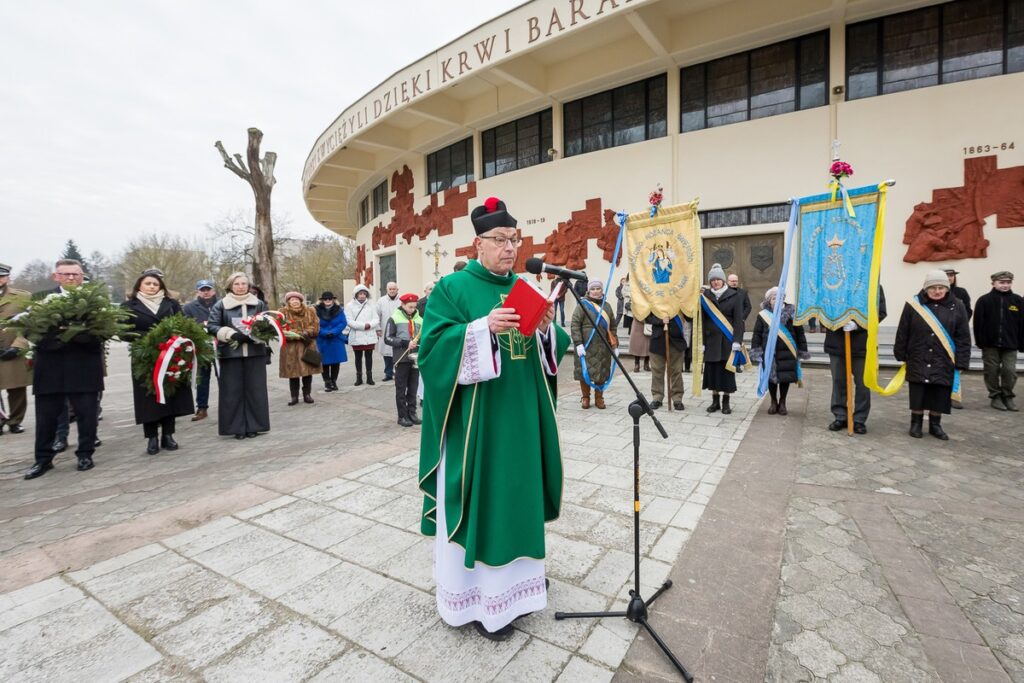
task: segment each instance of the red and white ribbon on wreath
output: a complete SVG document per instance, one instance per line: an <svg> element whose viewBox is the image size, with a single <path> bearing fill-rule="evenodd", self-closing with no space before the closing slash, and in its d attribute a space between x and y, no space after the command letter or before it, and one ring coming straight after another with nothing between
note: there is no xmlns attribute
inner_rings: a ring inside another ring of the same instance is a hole
<svg viewBox="0 0 1024 683"><path fill-rule="evenodd" d="M160 353L155 364L153 372L153 381L157 403L166 404L166 394L164 388L164 381L169 378L177 381L183 372L190 372L194 369L195 359L195 349L193 341L183 336L175 335L160 345ZM179 349L188 352L192 352L191 358L187 362L176 355ZM178 361L173 360L178 357Z"/></svg>
<svg viewBox="0 0 1024 683"><path fill-rule="evenodd" d="M280 314L269 311L265 311L252 316L242 319L241 323L247 327L251 331L253 324L261 319L269 322L273 328L277 338L278 354L287 342L284 331L279 318Z"/></svg>

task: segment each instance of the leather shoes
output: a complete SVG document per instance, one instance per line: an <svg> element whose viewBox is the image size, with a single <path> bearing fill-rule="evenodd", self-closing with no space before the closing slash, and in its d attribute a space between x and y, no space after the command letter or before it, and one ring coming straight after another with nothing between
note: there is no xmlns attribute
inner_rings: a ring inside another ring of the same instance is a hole
<svg viewBox="0 0 1024 683"><path fill-rule="evenodd" d="M866 425L864 423L854 422L854 433L862 435L867 433Z"/></svg>
<svg viewBox="0 0 1024 683"><path fill-rule="evenodd" d="M843 430L847 428L847 421L837 419L828 425L829 431L837 432Z"/></svg>
<svg viewBox="0 0 1024 683"><path fill-rule="evenodd" d="M244 434L237 434L233 436L235 437L234 438L238 440L242 440L246 438L246 435Z"/></svg>
<svg viewBox="0 0 1024 683"><path fill-rule="evenodd" d="M409 419L412 423L414 425L418 425L422 424L422 420L414 413L410 414Z"/></svg>
<svg viewBox="0 0 1024 683"><path fill-rule="evenodd" d="M677 411L681 411L685 410L685 407L682 401L677 401L673 403L673 408Z"/></svg>
<svg viewBox="0 0 1024 683"><path fill-rule="evenodd" d="M200 408L191 419L192 423L193 422L199 421L208 418L208 410L204 408Z"/></svg>
<svg viewBox="0 0 1024 683"><path fill-rule="evenodd" d="M176 450L180 447L171 434L164 434L162 438L161 443L162 448L172 451Z"/></svg>
<svg viewBox="0 0 1024 683"><path fill-rule="evenodd" d="M41 476L53 468L52 463L41 464L37 463L24 475L24 480L29 480L37 478Z"/></svg>
<svg viewBox="0 0 1024 683"><path fill-rule="evenodd" d="M154 455L158 453L160 449L157 437L149 437L147 443L146 453L149 455Z"/></svg>
<svg viewBox="0 0 1024 683"><path fill-rule="evenodd" d="M656 400L650 403L650 407L654 410L660 409L663 405L664 404L660 401Z"/></svg>
<svg viewBox="0 0 1024 683"><path fill-rule="evenodd" d="M102 446L102 442L101 440L97 438L94 442L94 448L98 448Z"/></svg>
<svg viewBox="0 0 1024 683"><path fill-rule="evenodd" d="M78 463L77 468L78 471L86 471L91 469L95 466L91 457L83 457L78 459Z"/></svg>
<svg viewBox="0 0 1024 683"><path fill-rule="evenodd" d="M52 449L54 453L59 453L64 452L68 448L68 444L66 440L62 439L57 439L54 443Z"/></svg>
<svg viewBox="0 0 1024 683"><path fill-rule="evenodd" d="M474 621L473 623L478 633L485 638L492 641L504 641L511 637L514 633L514 627L510 624L507 625L495 632L488 632L480 621Z"/></svg>
<svg viewBox="0 0 1024 683"><path fill-rule="evenodd" d="M404 427L413 427L413 422L406 417L403 416L398 419L397 424Z"/></svg>
<svg viewBox="0 0 1024 683"><path fill-rule="evenodd" d="M20 425L9 425L9 431L14 434L20 434L25 431L24 427Z"/></svg>
<svg viewBox="0 0 1024 683"><path fill-rule="evenodd" d="M246 438L254 438L258 436L258 432L248 432L245 434Z"/></svg>

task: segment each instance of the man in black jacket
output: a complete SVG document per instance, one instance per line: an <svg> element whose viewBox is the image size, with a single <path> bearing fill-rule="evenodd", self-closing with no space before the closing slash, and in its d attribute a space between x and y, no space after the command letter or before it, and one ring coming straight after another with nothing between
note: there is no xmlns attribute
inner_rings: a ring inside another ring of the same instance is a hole
<svg viewBox="0 0 1024 683"><path fill-rule="evenodd" d="M958 299L962 302L966 310L968 321L972 316L972 312L971 297L965 288L958 286L956 276L960 273L953 268L949 268L944 270L949 282L950 292Z"/></svg>
<svg viewBox="0 0 1024 683"><path fill-rule="evenodd" d="M53 448L59 417L67 402L75 410L78 433L77 455L79 472L93 469L93 456L97 442L99 394L104 388L104 358L103 343L92 335L81 333L65 344L54 334L37 343L34 361L34 390L36 417L35 450L35 463L24 479L38 478L53 468L52 461L55 455ZM64 258L56 263L54 277L63 290L80 286L84 280L84 272L79 261Z"/></svg>
<svg viewBox="0 0 1024 683"><path fill-rule="evenodd" d="M204 279L197 282L195 299L183 306L183 314L195 320L206 327L212 307L217 302L217 298L213 281ZM212 365L208 364L198 366L196 388L196 412L191 421L195 422L204 419L208 416L210 383L211 383Z"/></svg>
<svg viewBox="0 0 1024 683"><path fill-rule="evenodd" d="M851 343L851 359L853 379L855 386L853 422L854 433L866 434L866 421L870 412L870 391L864 384L864 375L867 341L867 331L851 320L839 330L827 330L825 335L824 350L829 355L832 384L831 410L835 419L828 427L830 431L839 431L847 428L847 392L846 383L847 369L845 359L845 334L849 331ZM879 321L885 320L887 314L884 290L879 286Z"/></svg>
<svg viewBox="0 0 1024 683"><path fill-rule="evenodd" d="M975 342L982 351L985 382L993 409L1016 411L1014 388L1016 381L1016 357L1019 350L1024 352L1024 298L1012 292L1013 273L1001 270L991 276L993 289L978 299L974 313L974 328Z"/></svg>
<svg viewBox="0 0 1024 683"><path fill-rule="evenodd" d="M644 322L652 325L652 333L650 338L651 380L652 408L656 409L662 406L665 398L666 368L665 329L667 325L670 346L667 370L670 399L675 410L681 411L685 409L683 402L684 385L682 373L687 346L681 313L673 318L657 318L652 312Z"/></svg>

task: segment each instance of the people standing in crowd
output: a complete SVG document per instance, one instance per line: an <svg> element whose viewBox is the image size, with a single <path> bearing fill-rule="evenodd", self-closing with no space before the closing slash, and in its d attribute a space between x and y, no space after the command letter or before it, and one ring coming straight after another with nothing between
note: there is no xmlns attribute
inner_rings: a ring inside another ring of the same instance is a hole
<svg viewBox="0 0 1024 683"><path fill-rule="evenodd" d="M988 392L991 407L996 410L1017 412L1014 389L1017 380L1016 369L1017 351L1024 351L1024 297L1012 292L1013 273L1003 270L991 275L992 290L979 298L976 303L973 323L975 342L982 352L985 385Z"/></svg>
<svg viewBox="0 0 1024 683"><path fill-rule="evenodd" d="M554 304L556 315L560 316L560 325L565 326L565 298L567 294L563 285L555 299ZM551 280L549 291L554 291L556 287L558 287L561 280L556 278Z"/></svg>
<svg viewBox="0 0 1024 683"><path fill-rule="evenodd" d="M417 311L421 317L425 316L427 306L429 297L435 285L435 282L429 282L424 288L424 294L417 303Z"/></svg>
<svg viewBox="0 0 1024 683"><path fill-rule="evenodd" d="M0 413L0 436L6 427L12 435L24 433L23 421L27 411L27 387L32 386L32 370L28 360L20 353L29 348L29 342L12 331L3 330L4 322L23 312L31 296L30 292L12 288L9 284L11 271L11 267L0 263L0 391L6 391L8 402L6 417Z"/></svg>
<svg viewBox="0 0 1024 683"><path fill-rule="evenodd" d="M630 334L633 320L631 305L631 287L628 272L621 282L617 295L621 296L622 304L622 316L621 320L623 329Z"/></svg>
<svg viewBox="0 0 1024 683"><path fill-rule="evenodd" d="M102 341L87 333L80 333L65 343L55 334L42 339L35 347L33 384L36 420L35 443L35 463L24 479L32 479L42 476L52 467L59 415L71 404L77 417L78 443L76 450L79 471L87 471L94 467L93 457L97 443L99 394L104 388L104 353ZM71 259L62 259L56 262L53 278L59 285L59 291L76 288L84 282L84 272L79 261Z"/></svg>
<svg viewBox="0 0 1024 683"><path fill-rule="evenodd" d="M258 285L250 283L249 291L262 303L266 304L266 299L265 295L262 290Z"/></svg>
<svg viewBox="0 0 1024 683"><path fill-rule="evenodd" d="M788 409L786 403L790 385L801 381L802 375L800 361L810 358L805 332L802 326L794 323L795 307L791 304L781 303L780 324L773 362L769 376L768 390L770 397L769 414L788 415ZM779 304L777 299L778 287L772 287L766 292L756 319L750 348L751 360L756 364L763 362L765 351L768 345L770 328L773 313Z"/></svg>
<svg viewBox="0 0 1024 683"><path fill-rule="evenodd" d="M135 423L143 425L143 434L147 441L146 454L155 455L162 449L169 451L178 450L179 446L174 437L176 417L192 415L195 411L191 385L179 385L173 394L167 396L165 404L158 403L155 395L148 393L145 383L132 376ZM182 309L178 301L169 297L163 278L155 274L141 275L134 284L127 301L122 306L133 316L127 321L136 336L136 342L166 318L181 313Z"/></svg>
<svg viewBox="0 0 1024 683"><path fill-rule="evenodd" d="M355 356L356 376L355 386L363 385L363 369L365 361L366 377L366 383L371 386L375 384L372 372L373 352L377 340L376 331L379 326L380 320L377 315L375 306L369 301L370 293L369 289L363 285L356 285L353 295L353 299L345 306L345 313L347 320L347 334Z"/></svg>
<svg viewBox="0 0 1024 683"><path fill-rule="evenodd" d="M752 305L750 299L749 294L746 290L741 288L739 279L736 274L729 274L727 278L727 283L730 288L738 292L742 297L744 321L746 321L752 309ZM743 366L736 366L736 373L743 373Z"/></svg>
<svg viewBox="0 0 1024 683"><path fill-rule="evenodd" d="M958 285L957 280L957 276L960 272L948 267L944 272L948 277L950 292L963 303L969 321L973 314L971 297L965 288Z"/></svg>
<svg viewBox="0 0 1024 683"><path fill-rule="evenodd" d="M597 339L597 335L604 335L617 352L618 341L615 332L615 316L610 304L606 302L602 305L604 294L602 281L594 279L587 282L587 296L581 300L582 304L575 309L570 322L570 333L576 352L574 360L574 379L579 382L581 390L581 409L590 409L591 385L594 385L594 406L599 409L606 409L603 390L596 388L604 385L610 379L613 362L612 355L604 343ZM596 331L592 319L597 321Z"/></svg>
<svg viewBox="0 0 1024 683"><path fill-rule="evenodd" d="M634 372L640 372L640 362L643 361L643 371L650 371L650 338L653 333L653 327L640 320L632 317L631 304L628 276L624 289L624 309L629 312L630 325L629 330L629 352L634 358Z"/></svg>
<svg viewBox="0 0 1024 683"><path fill-rule="evenodd" d="M344 310L338 303L332 291L324 291L315 309L320 322L317 344L322 356L322 375L325 386L325 392L338 391L337 380L339 375L341 363L347 362L347 352L346 347L348 339L344 332L348 325Z"/></svg>
<svg viewBox="0 0 1024 683"><path fill-rule="evenodd" d="M684 372L691 373L693 346L693 319L683 314L679 314L682 316L684 331L684 336L686 343L686 349L684 359Z"/></svg>
<svg viewBox="0 0 1024 683"><path fill-rule="evenodd" d="M218 433L223 436L234 435L236 439L251 438L270 430L270 424L266 369L269 352L268 346L255 340L243 331L242 320L267 310L267 306L251 292L248 277L241 271L230 275L225 284L226 294L211 308L207 331L216 337L220 371L218 405Z"/></svg>
<svg viewBox="0 0 1024 683"><path fill-rule="evenodd" d="M211 280L203 279L196 282L196 295L194 299L182 307L183 314L202 324L206 328L213 305L217 302L217 298L214 284ZM210 382L213 371L213 364L204 364L198 366L196 370L196 411L191 421L199 421L208 418Z"/></svg>
<svg viewBox="0 0 1024 683"><path fill-rule="evenodd" d="M652 312L646 319L646 323L651 325L650 349L652 376L651 380L652 408L658 409L666 402L665 390L666 380L668 385L668 400L672 402L673 409L680 411L685 409L683 401L684 385L682 373L687 350L686 331L683 317L681 312L672 318L659 318ZM668 330L668 357L666 360L666 326Z"/></svg>
<svg viewBox="0 0 1024 683"><path fill-rule="evenodd" d="M285 293L284 304L280 309L282 319L293 333L300 335L300 339L289 340L281 349L279 363L279 377L288 379L291 398L288 405L293 406L299 402L299 391L301 382L302 399L305 404L313 404L312 389L312 375L323 371L319 359L320 354L316 342L320 327L318 315L312 306L307 306L303 295L295 290Z"/></svg>
<svg viewBox="0 0 1024 683"><path fill-rule="evenodd" d="M897 360L906 363L906 374L909 387L911 422L909 433L913 438L922 438L924 411L929 413L929 434L941 440L949 440L941 425L941 414L950 414L952 393L960 390L958 372L969 369L971 341L968 319L963 303L951 293L948 278L943 270L928 271L922 290L905 305L899 323L893 348L893 354Z"/></svg>
<svg viewBox="0 0 1024 683"><path fill-rule="evenodd" d="M423 322L417 308L419 297L412 292L400 296L400 306L392 312L385 324L384 342L393 349L395 362L394 371L398 425L405 427L411 427L422 423L417 414L417 396L419 380L417 357Z"/></svg>
<svg viewBox="0 0 1024 683"><path fill-rule="evenodd" d="M714 263L708 273L708 286L701 294L712 313L702 310L702 327L704 350L704 370L702 388L712 390L712 402L706 411L712 413L720 410L724 414L731 414L730 395L737 390L735 374L726 367L732 353L740 350L744 332L743 297L739 290L728 287L725 274L720 264ZM731 337L719 326L731 327Z"/></svg>
<svg viewBox="0 0 1024 683"><path fill-rule="evenodd" d="M377 331L378 343L378 351L384 359L384 376L382 381L387 382L392 380L394 376L393 363L394 359L392 347L384 341L384 328L394 312L400 305L398 284L394 282L388 282L386 286L386 294L378 299L376 306L378 318L381 322Z"/></svg>
<svg viewBox="0 0 1024 683"><path fill-rule="evenodd" d="M847 407L847 366L845 358L845 335L849 332L851 347L851 360L853 381L855 386L853 417L853 433L858 434L867 434L866 423L870 412L871 402L869 389L864 385L864 372L867 342L867 330L863 329L855 321L850 320L837 330L826 330L823 349L829 356L832 385L831 410L834 420L828 426L829 431L839 431L848 428ZM878 315L879 323L887 317L886 301L883 288L879 285Z"/></svg>

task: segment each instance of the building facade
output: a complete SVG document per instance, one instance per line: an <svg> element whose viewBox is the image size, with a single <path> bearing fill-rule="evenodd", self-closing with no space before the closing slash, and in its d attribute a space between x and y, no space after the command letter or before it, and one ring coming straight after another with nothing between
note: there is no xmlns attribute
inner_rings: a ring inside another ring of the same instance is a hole
<svg viewBox="0 0 1024 683"><path fill-rule="evenodd" d="M849 187L895 179L889 198L882 277L889 299L899 301L918 291L928 268L956 267L960 281L975 297L989 290L988 274L1024 264L1024 0L956 0L949 2L854 0L533 0L487 23L388 78L343 112L315 142L302 178L307 208L319 223L358 242L358 278L378 291L390 278L413 290L450 272L455 261L473 256L469 211L489 195L504 199L525 237L517 270L532 255L605 279L615 238L614 213L644 210L649 192L661 185L668 205L700 197L705 265L717 260L757 295L779 279L789 198L825 192L834 139L855 171Z"/></svg>

